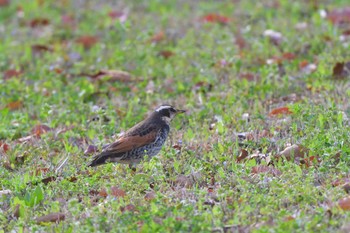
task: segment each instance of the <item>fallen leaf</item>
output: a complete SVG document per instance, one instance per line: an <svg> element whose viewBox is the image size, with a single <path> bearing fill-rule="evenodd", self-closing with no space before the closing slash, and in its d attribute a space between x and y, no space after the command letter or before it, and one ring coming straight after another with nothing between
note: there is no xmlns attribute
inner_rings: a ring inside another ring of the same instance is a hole
<svg viewBox="0 0 350 233"><path fill-rule="evenodd" d="M100 80L106 78L107 76L108 80L109 81L115 81L128 82L132 81L132 75L127 72L119 70L102 70L94 74L90 75L88 74L84 74L94 79Z"/></svg>
<svg viewBox="0 0 350 233"><path fill-rule="evenodd" d="M345 24L346 23L350 23L350 7L343 7L345 8L335 9L333 10L328 13L327 18L329 20L334 24L337 25Z"/></svg>
<svg viewBox="0 0 350 233"><path fill-rule="evenodd" d="M45 26L49 25L50 21L46 18L34 18L36 19L32 19L29 24L30 26L31 27L33 28L38 27Z"/></svg>
<svg viewBox="0 0 350 233"><path fill-rule="evenodd" d="M164 51L160 51L158 54L158 56L160 56L166 59L168 59L170 57L175 55L175 53L171 51L167 50L162 50Z"/></svg>
<svg viewBox="0 0 350 233"><path fill-rule="evenodd" d="M247 150L243 149L241 149L240 155L237 157L236 162L238 162L238 163L246 159L246 157L247 159L249 155Z"/></svg>
<svg viewBox="0 0 350 233"><path fill-rule="evenodd" d="M43 124L41 124L34 126L34 127L31 131L32 134L38 137L43 134L53 130L53 129L48 126Z"/></svg>
<svg viewBox="0 0 350 233"><path fill-rule="evenodd" d="M276 108L270 111L269 116L282 115L288 114L292 114L292 113L288 107L279 107L281 108Z"/></svg>
<svg viewBox="0 0 350 233"><path fill-rule="evenodd" d="M339 207L343 210L347 211L350 210L350 196L343 198L339 200L338 201L337 203Z"/></svg>
<svg viewBox="0 0 350 233"><path fill-rule="evenodd" d="M99 196L103 197L107 197L108 196L107 191L105 188L102 188L99 193Z"/></svg>
<svg viewBox="0 0 350 233"><path fill-rule="evenodd" d="M110 18L115 20L116 19L120 21L122 23L123 23L127 20L128 16L128 13L123 11L122 11L113 10L109 12L108 15Z"/></svg>
<svg viewBox="0 0 350 233"><path fill-rule="evenodd" d="M300 145L295 144L286 148L281 152L275 157L283 157L287 159L289 161L293 159L296 160L300 161L300 159L306 158L308 154L309 150L306 148Z"/></svg>
<svg viewBox="0 0 350 233"><path fill-rule="evenodd" d="M134 211L136 208L134 205L130 204L127 205L123 207L120 207L120 211L122 212L127 211Z"/></svg>
<svg viewBox="0 0 350 233"><path fill-rule="evenodd" d="M80 37L76 39L76 43L81 44L84 48L85 49L89 49L93 46L98 42L98 38L95 36L91 36L87 35L89 36L80 36Z"/></svg>
<svg viewBox="0 0 350 233"><path fill-rule="evenodd" d="M214 13L209 13L211 14L208 14L202 17L201 20L205 22L214 23L218 23L224 25L228 24L231 20L230 18L225 16Z"/></svg>
<svg viewBox="0 0 350 233"><path fill-rule="evenodd" d="M254 81L258 79L258 75L251 73L248 72L244 73L240 73L239 76L240 79L244 79L248 81Z"/></svg>
<svg viewBox="0 0 350 233"><path fill-rule="evenodd" d="M151 37L149 41L150 42L154 43L158 43L165 39L166 37L164 32L162 31L159 32Z"/></svg>
<svg viewBox="0 0 350 233"><path fill-rule="evenodd" d="M36 222L38 223L47 222L59 222L64 220L65 219L65 215L66 214L58 212L60 213L53 213L43 216L36 218Z"/></svg>
<svg viewBox="0 0 350 233"><path fill-rule="evenodd" d="M33 45L31 47L32 52L34 55L37 54L41 54L45 52L53 52L53 49L48 46L44 45L37 44Z"/></svg>
<svg viewBox="0 0 350 233"><path fill-rule="evenodd" d="M12 110L17 110L23 107L23 102L19 100L16 101L12 102L11 102L6 105L6 109L7 107L8 109L14 111Z"/></svg>
<svg viewBox="0 0 350 233"><path fill-rule="evenodd" d="M350 76L350 62L338 62L334 65L333 69L333 73L332 73L334 78L337 79L342 79Z"/></svg>
<svg viewBox="0 0 350 233"><path fill-rule="evenodd" d="M117 188L119 187L114 186L112 187L111 188L111 195L112 195L116 197L120 197L122 198L126 196L126 194L124 190Z"/></svg>
<svg viewBox="0 0 350 233"><path fill-rule="evenodd" d="M260 165L258 166L254 166L251 171L253 174L268 173L274 176L279 176L283 173L277 169L276 168L264 165Z"/></svg>
<svg viewBox="0 0 350 233"><path fill-rule="evenodd" d="M5 80L7 80L13 77L17 77L21 75L22 73L23 72L13 69L8 69L10 70L6 70L3 74L4 81Z"/></svg>
<svg viewBox="0 0 350 233"><path fill-rule="evenodd" d="M56 180L56 177L52 176L44 178L40 181L44 184L47 185L47 184Z"/></svg>
<svg viewBox="0 0 350 233"><path fill-rule="evenodd" d="M0 141L0 152L4 152L5 154L9 149L9 145L7 143Z"/></svg>

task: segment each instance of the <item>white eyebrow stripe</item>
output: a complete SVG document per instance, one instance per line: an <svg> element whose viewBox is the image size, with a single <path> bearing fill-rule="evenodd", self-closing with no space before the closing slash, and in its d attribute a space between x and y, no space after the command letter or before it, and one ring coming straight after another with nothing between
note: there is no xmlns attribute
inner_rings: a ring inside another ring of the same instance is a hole
<svg viewBox="0 0 350 233"><path fill-rule="evenodd" d="M169 105L163 105L165 106L161 106L154 111L157 111L158 112L164 109L169 109L173 107Z"/></svg>

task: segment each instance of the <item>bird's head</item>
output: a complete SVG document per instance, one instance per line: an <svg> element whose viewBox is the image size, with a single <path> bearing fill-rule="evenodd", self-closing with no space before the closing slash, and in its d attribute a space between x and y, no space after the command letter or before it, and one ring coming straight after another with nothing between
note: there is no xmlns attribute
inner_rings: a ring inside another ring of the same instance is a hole
<svg viewBox="0 0 350 233"><path fill-rule="evenodd" d="M185 110L181 110L177 109L170 105L161 105L154 111L157 112L159 115L160 113L161 118L167 122L168 124L177 114L186 112Z"/></svg>

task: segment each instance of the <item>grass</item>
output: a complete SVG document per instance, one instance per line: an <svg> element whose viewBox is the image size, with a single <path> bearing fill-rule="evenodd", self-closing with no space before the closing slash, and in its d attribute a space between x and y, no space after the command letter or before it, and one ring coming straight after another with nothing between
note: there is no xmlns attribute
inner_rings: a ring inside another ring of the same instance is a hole
<svg viewBox="0 0 350 233"><path fill-rule="evenodd" d="M121 1L113 4L108 1L13 1L9 5L0 7L0 69L3 76L0 80L0 191L0 232L92 232L308 232L348 232L349 226L348 182L350 145L349 140L349 72L337 79L333 69L337 63L348 62L349 39L339 40L349 24L336 25L319 13L325 10L330 11L347 6L346 0L328 1L213 1ZM114 139L116 135L140 121L156 107L164 102L189 110L187 114L177 117L172 123L172 131L169 139L159 155L138 165L135 173L122 164L110 164L93 169L85 167L92 156L83 154L90 144L100 148ZM307 152L304 158L278 158L283 150L293 144L301 145ZM120 80L120 76L95 75L104 70L122 70L129 74L126 81ZM274 115L270 113L280 107L288 107L288 114ZM249 155L260 154L258 159L239 159L242 152ZM263 34L269 28L282 36L267 37ZM61 213L56 215L50 219L51 213Z"/></svg>

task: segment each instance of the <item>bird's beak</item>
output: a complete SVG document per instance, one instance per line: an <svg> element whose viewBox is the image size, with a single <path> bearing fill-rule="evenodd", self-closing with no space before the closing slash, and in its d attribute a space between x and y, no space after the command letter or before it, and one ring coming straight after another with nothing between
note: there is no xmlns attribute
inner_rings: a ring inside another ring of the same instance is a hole
<svg viewBox="0 0 350 233"><path fill-rule="evenodd" d="M187 112L185 111L187 110L182 110L176 109L176 113L178 114Z"/></svg>

